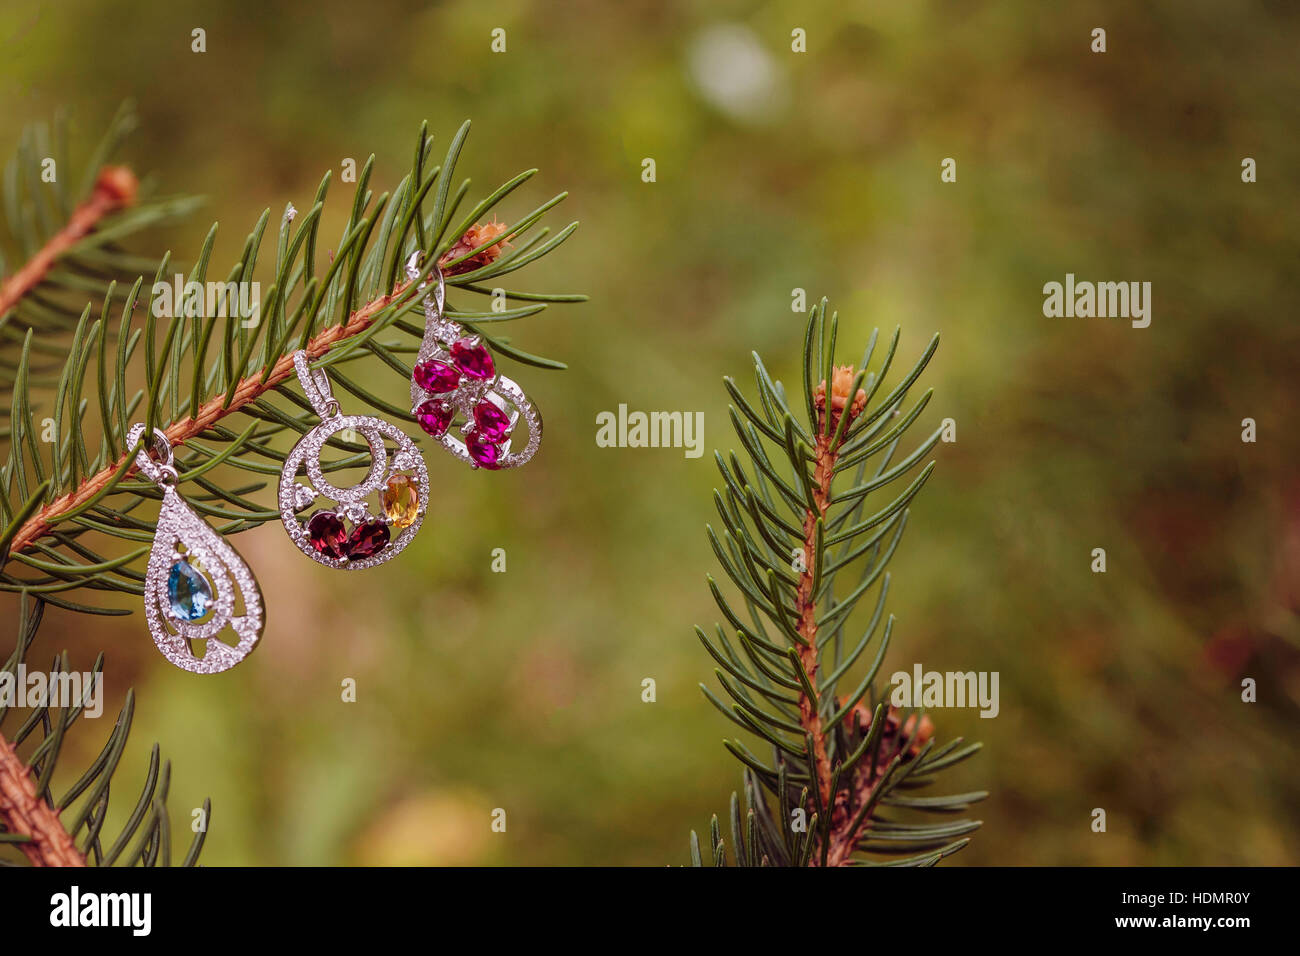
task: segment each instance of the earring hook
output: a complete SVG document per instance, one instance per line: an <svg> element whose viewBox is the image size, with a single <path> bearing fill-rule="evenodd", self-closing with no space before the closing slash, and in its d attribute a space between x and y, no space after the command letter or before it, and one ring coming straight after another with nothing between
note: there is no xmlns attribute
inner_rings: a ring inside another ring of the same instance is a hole
<svg viewBox="0 0 1300 956"><path fill-rule="evenodd" d="M426 308L426 319L432 319L441 318L445 309L446 283L440 264L435 264L434 269L437 282L434 292L434 300L435 312L430 315L428 309L429 301L427 294L424 301ZM414 280L419 276L424 253L420 250L415 250L408 259L406 263L406 272L408 279ZM429 280L425 280L427 285Z"/></svg>

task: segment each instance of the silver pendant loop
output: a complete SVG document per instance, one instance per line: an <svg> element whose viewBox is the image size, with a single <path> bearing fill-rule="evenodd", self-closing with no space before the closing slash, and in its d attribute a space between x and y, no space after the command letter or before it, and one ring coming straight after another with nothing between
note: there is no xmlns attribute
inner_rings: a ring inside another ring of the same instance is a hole
<svg viewBox="0 0 1300 956"><path fill-rule="evenodd" d="M306 350L300 350L294 353L293 359L298 379L311 406L318 416L323 420L336 417L340 411L340 404L333 398L332 388L327 375L323 369L310 369Z"/></svg>
<svg viewBox="0 0 1300 956"><path fill-rule="evenodd" d="M434 269L436 276L436 284L433 294L433 302L427 293L423 302L426 320L433 316L440 316L445 308L446 287L445 278L442 272L440 264L435 264ZM415 250L408 259L405 268L408 279L413 280L419 276L424 253L420 250ZM428 285L429 279L425 280L424 286Z"/></svg>
<svg viewBox="0 0 1300 956"><path fill-rule="evenodd" d="M151 441L136 454L135 462L137 470L161 487L175 486L178 479L178 473L175 467L172 447L165 433L160 429L154 428ZM137 423L127 432L128 446L133 446L142 438L146 426L142 423ZM157 462L149 453L151 447L162 459Z"/></svg>

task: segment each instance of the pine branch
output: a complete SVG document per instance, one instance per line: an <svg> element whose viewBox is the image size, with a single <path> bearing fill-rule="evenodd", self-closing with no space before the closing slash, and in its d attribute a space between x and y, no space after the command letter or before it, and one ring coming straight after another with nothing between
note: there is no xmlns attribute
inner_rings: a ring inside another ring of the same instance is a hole
<svg viewBox="0 0 1300 956"><path fill-rule="evenodd" d="M106 163L134 121L128 106L115 118L82 175L82 200L67 188L66 122L56 121L53 134L40 124L25 131L17 154L4 171L4 212L11 229L10 241L28 258L0 287L0 382L16 389L21 379L37 388L44 382L38 358L20 366L5 346L31 342L33 333L42 329L52 340L24 354L67 358L66 349L54 340L77 322L78 297L113 298L116 282L134 272L141 262L119 244L154 224L185 214L196 202L191 199L152 201L128 168ZM50 785L69 732L84 713L89 699L55 708L43 702L32 707L11 736L0 735L0 844L16 845L32 865L143 864L169 863L171 842L165 807L169 766L162 763L160 780L157 746L140 801L112 847L105 849L102 837L108 805L108 782L116 769L129 731L133 702L131 693L102 753L57 804ZM16 645L0 676L16 692L25 690L17 679L44 613L45 602L20 593ZM184 862L192 865L202 847L204 833L198 833ZM69 674L66 652L52 662L50 673ZM0 724L11 712L10 704L0 699ZM102 654L91 672L95 680L102 679ZM33 740L30 757L24 760L18 748ZM81 808L70 809L81 798Z"/></svg>
<svg viewBox="0 0 1300 956"><path fill-rule="evenodd" d="M66 225L53 235L27 263L0 286L0 315L7 314L44 279L57 259L90 233L105 216L134 203L138 188L136 177L129 168L121 166L106 166L99 173L91 197L76 208Z"/></svg>
<svg viewBox="0 0 1300 956"><path fill-rule="evenodd" d="M28 767L5 737L0 736L0 820L4 820L6 832L27 839L15 842L33 866L64 866L85 867L85 859L61 823L55 809L39 799Z"/></svg>
<svg viewBox="0 0 1300 956"><path fill-rule="evenodd" d="M125 287L142 268L152 270L157 262L131 253L122 246L153 226L186 216L200 201L192 197L155 199L151 181L138 182L130 169L108 163L136 123L129 103L118 112L79 176L71 175L67 120L60 116L51 127L39 123L23 130L16 154L5 167L3 179L3 217L9 235L0 237L0 275L9 274L0 290L0 384L7 388L17 385L17 349L34 330L30 378L37 386L46 382L45 374L68 357L65 350L45 337L63 336L76 327L84 302L112 296L123 299ZM17 270L9 270L5 264L12 253L26 261ZM10 408L0 408L0 416L8 416ZM80 192L69 187L80 180Z"/></svg>
<svg viewBox="0 0 1300 956"><path fill-rule="evenodd" d="M567 195L563 192L507 224L487 217L536 171L518 174L462 214L469 181L452 190L452 179L470 124L458 129L440 166L430 163L432 139L421 126L411 171L390 194L370 190L374 156L361 168L344 231L318 273L319 223L332 176L326 173L305 216L288 206L280 221L268 291L253 322L203 305L217 225L211 227L172 309L156 308L172 258L142 259L119 245L157 222L190 211L194 200L142 201L135 196L131 174L104 164L134 121L124 109L88 164L83 200L38 173L52 152L66 171L62 127L28 129L4 177L8 247L17 247L26 260L0 287L0 381L12 389L0 476L0 590L19 593L17 645L1 675L18 672L47 605L92 615L130 613L65 597L72 590L143 593L142 563L155 527L138 512L159 493L152 483L133 479L134 451L126 437L132 420L164 428L177 452L176 463L190 506L228 535L279 517L253 499L279 471L288 443L314 425L311 407L290 385L293 353L302 347L349 397L349 409L413 423L411 413L372 394L346 373L356 361L375 359L405 381L412 372L399 356L417 352L423 324L403 319L421 307L420 285L440 265L450 289L491 298L489 308L446 311L502 357L541 368L563 368L563 363L528 353L483 327L536 315L553 303L583 302L584 296L507 290L496 281L550 253L572 235L576 222L551 235L542 218ZM168 864L171 831L166 806L170 769L154 749L145 784L124 828L110 845L102 836L110 786L130 730L135 699L130 692L103 752L57 802L50 787L65 737L85 707L34 707L14 733L0 737L0 844L17 844L32 863ZM271 212L266 209L222 284L253 284ZM369 459L369 447L336 435L327 443L339 456L321 467L331 473ZM423 253L424 269L408 282L400 269L416 249ZM184 862L195 862L206 831L198 832ZM19 751L30 737L36 744L25 762ZM66 653L51 670L68 671ZM37 408L49 413L38 428Z"/></svg>
<svg viewBox="0 0 1300 956"><path fill-rule="evenodd" d="M269 369L260 369L241 379L233 390L226 395L215 396L203 404L194 415L167 426L163 429L174 448L198 437L228 416L238 412L295 375L293 358L291 353L281 355ZM83 480L77 488L43 507L19 526L9 543L9 554L30 549L37 540L51 532L60 519L98 499L115 483L132 477L136 470L132 463L137 449L130 449L109 465ZM391 294L381 296L352 313L347 321L325 329L308 341L304 347L310 359L315 360L325 355L331 347L354 337L365 331L385 309L402 305L419 290L413 281L398 283ZM447 276L452 276L471 271L464 261L454 268L455 251L465 244L461 243L440 257L440 263L448 268ZM483 265L493 262L497 255L484 250L478 254Z"/></svg>
<svg viewBox="0 0 1300 956"><path fill-rule="evenodd" d="M904 434L930 400L929 391L904 415L905 398L937 348L937 335L911 371L873 407L898 347L897 330L878 370L869 368L878 335L873 334L859 367L834 365L838 320L822 301L811 313L804 341L802 422L792 411L784 388L754 355L759 400L756 407L729 378L732 423L751 465L748 472L735 452L715 456L725 485L714 497L723 526L707 530L716 555L740 593L745 613L739 613L711 578L710 587L729 627L717 626L715 642L699 627L696 634L719 667L715 675L733 702L730 707L703 684L705 696L731 721L772 748L770 765L738 738L724 742L745 767L745 820L733 793L731 812L731 858L741 865L846 866L873 862L876 855L922 851L895 863L932 864L965 845L978 820L930 825L897 822L892 811L951 813L983 798L983 792L932 798L907 798L901 791L930 784L934 773L971 756L979 745L962 748L960 738L936 750L930 716L887 704L874 687L894 628L892 615L886 622L871 663L848 695L837 689L876 639L890 582L885 568L899 542L911 502L935 466L927 463L904 491L864 518L868 498L916 469L941 436L938 430L896 464L891 464ZM875 588L879 593L867 629L855 643L846 639L847 626L859 602ZM709 832L714 864L725 865L730 858L716 816ZM837 575L851 567L859 569L857 581L840 588ZM692 860L702 865L698 836L692 832ZM849 490L835 490L837 478L853 476ZM776 800L774 813L764 790Z"/></svg>
<svg viewBox="0 0 1300 956"><path fill-rule="evenodd" d="M803 526L803 554L814 558L805 565L816 566L826 514L830 504L831 488L840 449L844 439L843 430L837 427L844 408L830 417L824 415L824 398L819 410L823 425L816 436L812 491L813 507L806 509ZM816 575L810 566L800 573L796 597L797 629L804 641L795 648L800 664L810 681L816 677L819 668ZM820 714L814 696L801 686L800 693L800 724L813 743L813 758L821 794L830 794L832 770ZM856 414L851 407L847 413L849 422ZM842 403L846 396L836 393L834 398Z"/></svg>
<svg viewBox="0 0 1300 956"><path fill-rule="evenodd" d="M170 865L170 825L166 806L170 775L170 763L160 760L158 745L153 746L149 770L135 806L111 845L104 830L109 804L110 785L128 740L134 708L134 694L128 690L124 705L99 755L56 801L52 778L66 742L89 705L95 688L84 685L82 699L55 707L48 698L27 708L14 732L0 735L0 846L14 844L34 866ZM20 599L16 647L0 673L16 691L23 685L16 680L35 640L46 602L23 595ZM205 825L196 832L182 864L194 865L202 849L211 817L211 803L205 799L202 810ZM54 659L49 673L70 674L66 651ZM15 712L0 698L0 726ZM102 680L102 654L90 672L94 680ZM21 757L19 747L30 747L30 756Z"/></svg>
<svg viewBox="0 0 1300 956"><path fill-rule="evenodd" d="M291 386L292 353L302 347L354 400L386 417L414 424L412 413L369 392L344 372L354 361L373 356L405 379L411 372L400 356L417 351L423 323L403 320L420 306L419 286L439 264L450 289L491 297L491 308L459 310L450 302L446 312L505 358L543 368L563 368L562 363L525 352L487 328L538 314L551 304L583 301L584 296L511 291L494 285L498 279L552 252L574 232L575 222L551 237L542 217L566 196L562 193L507 224L485 218L536 172L521 173L456 218L470 182L450 186L469 128L465 123L452 140L442 165L429 163L432 139L422 126L411 171L391 194L375 195L368 187L375 159L371 157L358 176L348 223L322 274L317 274L318 228L332 175L324 176L309 211L300 217L290 205L281 219L271 280L255 322L204 312L203 303L187 292L167 311L154 298L167 291L168 254L156 268L154 286L138 277L125 294L110 280L97 315L88 304L73 322L33 306L15 361L7 461L0 473L0 589L38 594L53 605L90 613L97 609L62 595L80 588L142 594L143 574L137 569L153 526L134 517L138 507L158 492L134 477L133 452L125 438L131 419L162 427L179 452L180 479L198 484L189 499L199 513L226 521L220 532L233 533L279 517L276 509L259 505L250 497L265 486L292 439L310 428L312 411ZM270 218L266 210L224 282L250 283ZM369 451L336 435L328 444L344 456L324 465L327 472L353 466ZM215 224L185 282L207 283ZM47 455L39 442L35 403L53 404L45 428L56 436ZM413 281L399 280L402 265L416 249L425 253L422 274ZM62 368L38 375L37 354L62 354ZM110 537L131 543L126 553L99 553L96 542ZM94 407L99 409L97 452L87 439L85 426ZM52 272L19 303L45 297ZM240 470L256 477L253 485L229 479ZM384 341L378 335L391 330L407 338ZM238 414L247 422L232 429L225 423ZM127 388L131 380L143 382L133 395ZM502 307L511 297L524 305Z"/></svg>

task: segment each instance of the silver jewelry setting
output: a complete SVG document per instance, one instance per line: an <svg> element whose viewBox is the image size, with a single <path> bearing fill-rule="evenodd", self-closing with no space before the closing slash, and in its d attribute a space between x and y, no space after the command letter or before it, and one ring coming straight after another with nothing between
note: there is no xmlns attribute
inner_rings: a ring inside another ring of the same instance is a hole
<svg viewBox="0 0 1300 956"><path fill-rule="evenodd" d="M300 551L317 562L331 568L354 570L369 568L388 561L406 547L418 531L427 512L430 492L427 468L418 447L402 430L380 418L362 415L342 415L324 370L310 370L305 351L294 353L295 367L307 399L322 421L297 442L285 460L280 477L278 500L283 527ZM331 436L348 429L359 435L369 447L372 461L364 480L348 488L338 488L325 477L320 458L323 446ZM407 496L413 487L417 502L413 515L381 507L373 514L366 499L377 491L389 492L395 482L400 488L403 477ZM319 497L334 503L306 514ZM391 440L396 447L391 456L384 439ZM299 478L299 470L305 473L305 482Z"/></svg>
<svg viewBox="0 0 1300 956"><path fill-rule="evenodd" d="M144 587L145 613L150 632L161 653L174 665L190 672L205 674L223 672L235 666L253 650L262 635L265 622L261 592L250 569L234 549L189 507L176 489L177 474L169 441L161 430L155 429L151 443L161 461L154 461L147 446L135 455L137 470L162 488L163 496L154 542L149 556ZM189 607L196 613L182 614L176 608L186 602L172 593L173 576L182 587L198 587L197 595L191 593ZM138 422L128 431L128 444L133 447L143 436L146 426ZM239 639L233 647L217 637L228 626ZM202 657L196 655L190 641L206 640Z"/></svg>
<svg viewBox="0 0 1300 956"><path fill-rule="evenodd" d="M425 388L417 381L419 368L428 362L457 368L456 350L487 352L478 336L469 335L461 325L444 316L446 283L440 268L435 268L436 280L433 291L424 295L425 331L414 365L411 387L411 410L421 428L450 453L472 467L494 470L516 467L529 461L538 451L542 435L542 416L518 384L497 372L489 355L485 378L461 373L455 386L443 392ZM505 416L494 432L484 428L474 410L487 403ZM420 274L421 251L414 252L406 262L407 277L414 280ZM522 420L527 426L527 439L519 443L514 431Z"/></svg>

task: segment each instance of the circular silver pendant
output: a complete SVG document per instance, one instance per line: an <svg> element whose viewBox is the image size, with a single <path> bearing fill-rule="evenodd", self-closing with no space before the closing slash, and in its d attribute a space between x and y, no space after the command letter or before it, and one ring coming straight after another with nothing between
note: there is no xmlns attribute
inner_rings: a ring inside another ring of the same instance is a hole
<svg viewBox="0 0 1300 956"><path fill-rule="evenodd" d="M428 510L430 488L426 465L416 444L396 426L375 416L340 416L322 372L308 374L304 354L294 355L310 401L324 420L296 443L283 464L279 486L279 507L283 526L297 547L316 562L332 568L358 570L384 563L402 551L417 533ZM366 444L372 460L364 478L355 485L340 488L330 481L320 457L323 446L333 435L350 432Z"/></svg>

